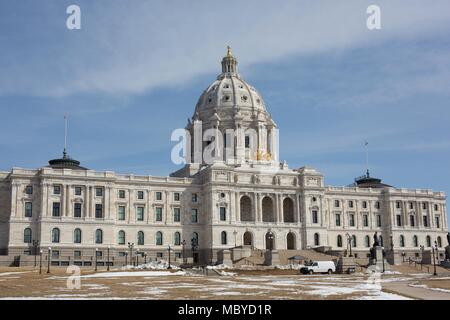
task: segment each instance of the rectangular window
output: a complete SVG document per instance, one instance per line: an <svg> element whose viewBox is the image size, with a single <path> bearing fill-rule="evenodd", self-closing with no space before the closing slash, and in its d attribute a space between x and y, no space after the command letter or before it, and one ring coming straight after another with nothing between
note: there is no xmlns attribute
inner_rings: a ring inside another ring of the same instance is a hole
<svg viewBox="0 0 450 320"><path fill-rule="evenodd" d="M438 216L435 217L435 222L436 228L440 228L440 217Z"/></svg>
<svg viewBox="0 0 450 320"><path fill-rule="evenodd" d="M376 209L380 209L380 202L378 201L376 202L375 203L375 207Z"/></svg>
<svg viewBox="0 0 450 320"><path fill-rule="evenodd" d="M334 202L334 206L336 207L340 207L340 204L339 200L335 200Z"/></svg>
<svg viewBox="0 0 450 320"><path fill-rule="evenodd" d="M422 205L422 207L425 211L427 208L427 203L423 202Z"/></svg>
<svg viewBox="0 0 450 320"><path fill-rule="evenodd" d="M382 223L381 222L381 215L377 215L376 217L377 223L377 227L381 227Z"/></svg>
<svg viewBox="0 0 450 320"><path fill-rule="evenodd" d="M396 208L399 209L401 208L401 204L398 200L396 203Z"/></svg>
<svg viewBox="0 0 450 320"><path fill-rule="evenodd" d="M438 206L436 203L434 206L434 210L437 211L438 211Z"/></svg>
<svg viewBox="0 0 450 320"><path fill-rule="evenodd" d="M197 202L198 198L196 193L195 193L193 194L192 195L192 202L195 203Z"/></svg>
<svg viewBox="0 0 450 320"><path fill-rule="evenodd" d="M52 259L59 259L60 254L59 250L52 250Z"/></svg>
<svg viewBox="0 0 450 320"><path fill-rule="evenodd" d="M162 200L162 192L156 192L156 200L160 200L158 201Z"/></svg>
<svg viewBox="0 0 450 320"><path fill-rule="evenodd" d="M144 198L144 192L142 191L138 191L137 195L137 199L139 200L143 200Z"/></svg>
<svg viewBox="0 0 450 320"><path fill-rule="evenodd" d="M74 203L74 217L79 218L81 218L82 204L80 203Z"/></svg>
<svg viewBox="0 0 450 320"><path fill-rule="evenodd" d="M318 222L318 211L316 210L312 210L312 222L315 224L319 223Z"/></svg>
<svg viewBox="0 0 450 320"><path fill-rule="evenodd" d="M95 204L95 217L96 219L100 219L103 218L103 205L101 204Z"/></svg>
<svg viewBox="0 0 450 320"><path fill-rule="evenodd" d="M410 223L411 227L414 227L415 225L415 219L413 215L410 215Z"/></svg>
<svg viewBox="0 0 450 320"><path fill-rule="evenodd" d="M353 208L354 206L353 200L352 202L351 200L348 202L349 208Z"/></svg>
<svg viewBox="0 0 450 320"><path fill-rule="evenodd" d="M191 222L193 223L197 223L198 221L198 213L197 209L192 209L191 212Z"/></svg>
<svg viewBox="0 0 450 320"><path fill-rule="evenodd" d="M120 200L121 199L125 199L125 190L119 190L118 195Z"/></svg>
<svg viewBox="0 0 450 320"><path fill-rule="evenodd" d="M423 216L423 223L424 227L428 227L428 216Z"/></svg>
<svg viewBox="0 0 450 320"><path fill-rule="evenodd" d="M81 257L81 251L77 250L78 251L74 251L74 258L76 259L80 259Z"/></svg>
<svg viewBox="0 0 450 320"><path fill-rule="evenodd" d="M414 206L412 202L409 203L409 208L412 209L414 208Z"/></svg>
<svg viewBox="0 0 450 320"><path fill-rule="evenodd" d="M58 195L62 194L61 193L61 187L59 186L54 186L53 189L53 194Z"/></svg>
<svg viewBox="0 0 450 320"><path fill-rule="evenodd" d="M180 208L174 208L173 211L174 218L174 222L180 222Z"/></svg>
<svg viewBox="0 0 450 320"><path fill-rule="evenodd" d="M355 225L355 218L354 214L350 214L349 217L349 225L352 227L356 226Z"/></svg>
<svg viewBox="0 0 450 320"><path fill-rule="evenodd" d="M250 148L250 137L249 135L245 135L245 148Z"/></svg>
<svg viewBox="0 0 450 320"><path fill-rule="evenodd" d="M32 195L33 193L33 186L27 186L25 190L25 193L28 195Z"/></svg>
<svg viewBox="0 0 450 320"><path fill-rule="evenodd" d="M32 217L32 203L30 202L26 202L25 205L25 217Z"/></svg>
<svg viewBox="0 0 450 320"><path fill-rule="evenodd" d="M175 258L180 259L182 258L182 256L181 252L176 252L175 254Z"/></svg>
<svg viewBox="0 0 450 320"><path fill-rule="evenodd" d="M121 221L125 220L125 206L119 206L118 209L118 220L122 220Z"/></svg>
<svg viewBox="0 0 450 320"><path fill-rule="evenodd" d="M220 221L226 221L226 207L221 207L219 208L220 212Z"/></svg>
<svg viewBox="0 0 450 320"><path fill-rule="evenodd" d="M174 201L180 201L180 193L174 193Z"/></svg>
<svg viewBox="0 0 450 320"><path fill-rule="evenodd" d="M144 221L144 207L137 207L137 211L136 215L137 217L137 221Z"/></svg>
<svg viewBox="0 0 450 320"><path fill-rule="evenodd" d="M162 221L162 207L156 207L155 210L155 220L158 221Z"/></svg>
<svg viewBox="0 0 450 320"><path fill-rule="evenodd" d="M397 215L396 218L397 222L397 226L402 226L402 222L401 215Z"/></svg>
<svg viewBox="0 0 450 320"><path fill-rule="evenodd" d="M95 188L95 192L97 197L102 197L103 195L103 188Z"/></svg>
<svg viewBox="0 0 450 320"><path fill-rule="evenodd" d="M96 251L96 254L97 258L102 258L103 256L103 251Z"/></svg>
<svg viewBox="0 0 450 320"><path fill-rule="evenodd" d="M60 203L58 202L54 202L53 205L52 216L55 217L60 217Z"/></svg>
<svg viewBox="0 0 450 320"><path fill-rule="evenodd" d="M368 202L364 201L362 203L362 208L366 209L367 207L367 203Z"/></svg>
<svg viewBox="0 0 450 320"><path fill-rule="evenodd" d="M368 227L369 226L368 215L363 215L363 223L364 227Z"/></svg>
<svg viewBox="0 0 450 320"><path fill-rule="evenodd" d="M163 258L163 253L161 252L157 252L157 258Z"/></svg>
<svg viewBox="0 0 450 320"><path fill-rule="evenodd" d="M74 194L77 196L81 196L82 194L82 188L80 187L75 187L74 190Z"/></svg>
<svg viewBox="0 0 450 320"><path fill-rule="evenodd" d="M341 226L341 216L340 214L336 214L335 219L336 219L335 223L336 221L336 226Z"/></svg>

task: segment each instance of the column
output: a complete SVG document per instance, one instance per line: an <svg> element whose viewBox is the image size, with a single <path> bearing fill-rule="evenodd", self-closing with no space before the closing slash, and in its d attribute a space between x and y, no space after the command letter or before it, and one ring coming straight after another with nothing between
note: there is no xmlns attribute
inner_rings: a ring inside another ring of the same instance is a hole
<svg viewBox="0 0 450 320"><path fill-rule="evenodd" d="M11 217L17 217L17 205L18 199L19 184L15 182L12 183L11 196Z"/></svg>
<svg viewBox="0 0 450 320"><path fill-rule="evenodd" d="M65 211L65 215L66 217L71 215L70 205L71 199L71 187L70 185L66 185L65 192L64 196L65 196L66 207Z"/></svg>
<svg viewBox="0 0 450 320"><path fill-rule="evenodd" d="M47 189L47 184L41 182L40 187L41 195L40 214L40 216L41 220L43 216L47 216L48 215L47 200L48 196Z"/></svg>
<svg viewBox="0 0 450 320"><path fill-rule="evenodd" d="M428 209L427 211L429 219L429 224L430 228L434 228L435 226L434 211L434 207L432 206L432 202L428 201L427 203Z"/></svg>
<svg viewBox="0 0 450 320"><path fill-rule="evenodd" d="M90 195L90 186L86 185L88 186L85 186L84 199L84 218L85 218L89 217Z"/></svg>
<svg viewBox="0 0 450 320"><path fill-rule="evenodd" d="M262 221L260 211L260 197L259 193L254 193L253 195L254 209L253 207L255 214L255 220L256 222L260 222Z"/></svg>
<svg viewBox="0 0 450 320"><path fill-rule="evenodd" d="M284 223L284 214L283 199L283 195L281 194L278 195L279 199L279 207L280 213L279 217L280 217L279 221L282 223Z"/></svg>

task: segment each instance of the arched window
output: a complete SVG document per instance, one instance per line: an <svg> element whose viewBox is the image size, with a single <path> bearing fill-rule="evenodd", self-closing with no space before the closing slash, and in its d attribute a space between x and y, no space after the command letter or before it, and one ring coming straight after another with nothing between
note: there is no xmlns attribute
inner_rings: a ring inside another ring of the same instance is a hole
<svg viewBox="0 0 450 320"><path fill-rule="evenodd" d="M175 232L174 237L174 245L181 245L181 236L179 232Z"/></svg>
<svg viewBox="0 0 450 320"><path fill-rule="evenodd" d="M32 243L32 230L30 228L26 228L25 230L24 228L24 243Z"/></svg>
<svg viewBox="0 0 450 320"><path fill-rule="evenodd" d="M156 234L156 245L163 245L163 236L162 232L158 231Z"/></svg>
<svg viewBox="0 0 450 320"><path fill-rule="evenodd" d="M342 247L342 237L343 236L339 235L337 237L337 245L338 247Z"/></svg>
<svg viewBox="0 0 450 320"><path fill-rule="evenodd" d="M283 212L284 222L288 223L292 223L295 222L294 215L294 204L292 199L290 198L285 198L283 202Z"/></svg>
<svg viewBox="0 0 450 320"><path fill-rule="evenodd" d="M252 208L252 203L251 199L247 196L246 197L245 195L241 197L240 202L240 213L241 221L255 221L255 220Z"/></svg>
<svg viewBox="0 0 450 320"><path fill-rule="evenodd" d="M314 244L315 246L319 246L320 244L320 237L318 233L315 233L314 236Z"/></svg>
<svg viewBox="0 0 450 320"><path fill-rule="evenodd" d="M426 241L427 247L431 247L432 246L431 243L431 237L429 235L426 237Z"/></svg>
<svg viewBox="0 0 450 320"><path fill-rule="evenodd" d="M437 240L438 247L442 247L442 240L440 236L439 237L438 235Z"/></svg>
<svg viewBox="0 0 450 320"><path fill-rule="evenodd" d="M357 240L355 235L353 235L351 239L352 239L352 247L357 247Z"/></svg>
<svg viewBox="0 0 450 320"><path fill-rule="evenodd" d="M118 233L118 244L120 245L124 245L126 241L125 232L122 230L121 229Z"/></svg>
<svg viewBox="0 0 450 320"><path fill-rule="evenodd" d="M265 197L264 197L261 203L262 207L262 218L263 222L274 222L276 221L274 207L272 198L271 198L267 196Z"/></svg>
<svg viewBox="0 0 450 320"><path fill-rule="evenodd" d="M226 245L227 243L227 233L224 231L222 231L221 234L221 243L222 245Z"/></svg>
<svg viewBox="0 0 450 320"><path fill-rule="evenodd" d="M414 247L418 247L418 239L416 235L414 235L413 238L413 243Z"/></svg>
<svg viewBox="0 0 450 320"><path fill-rule="evenodd" d="M74 243L81 243L82 239L82 236L81 229L78 228L74 230Z"/></svg>
<svg viewBox="0 0 450 320"><path fill-rule="evenodd" d="M144 233L143 231L139 231L137 234L137 241L138 245L144 245Z"/></svg>
<svg viewBox="0 0 450 320"><path fill-rule="evenodd" d="M196 232L194 232L192 233L191 244L198 246L199 240L198 233Z"/></svg>
<svg viewBox="0 0 450 320"><path fill-rule="evenodd" d="M290 250L295 250L296 248L296 236L293 232L289 232L287 235L286 239L287 245L287 249Z"/></svg>
<svg viewBox="0 0 450 320"><path fill-rule="evenodd" d="M400 247L405 247L405 239L403 235L400 235Z"/></svg>
<svg viewBox="0 0 450 320"><path fill-rule="evenodd" d="M102 244L103 242L103 231L101 229L97 229L95 233L95 243L98 244Z"/></svg>
<svg viewBox="0 0 450 320"><path fill-rule="evenodd" d="M52 242L55 243L59 243L60 241L60 230L58 228L54 228L52 231Z"/></svg>
<svg viewBox="0 0 450 320"><path fill-rule="evenodd" d="M370 236L366 235L365 238L365 245L366 247L370 247Z"/></svg>

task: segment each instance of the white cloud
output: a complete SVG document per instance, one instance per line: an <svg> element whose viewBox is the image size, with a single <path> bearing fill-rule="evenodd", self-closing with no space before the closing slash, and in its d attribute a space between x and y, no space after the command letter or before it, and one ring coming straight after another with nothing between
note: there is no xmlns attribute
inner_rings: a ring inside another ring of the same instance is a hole
<svg viewBox="0 0 450 320"><path fill-rule="evenodd" d="M398 37L415 37L449 28L448 15L450 5L449 1L435 1L431 4L420 1L377 1L382 10L382 31L367 31L365 22L366 16L365 10L371 1L354 0L336 3L328 1L236 1L225 2L203 1L158 1L109 2L107 6L102 2L94 3L80 1L83 22L81 31L53 30L55 37L41 44L32 41L22 49L29 51L30 55L19 55L14 59L14 51L22 48L12 44L3 46L9 59L1 59L0 94L24 94L48 96L64 96L84 92L115 94L141 93L159 87L183 85L196 75L219 72L219 59L223 56L227 43L233 46L243 69L250 68L251 64L279 59L294 54L313 54L319 52L359 47ZM38 34L43 31L37 28L34 33Z"/></svg>

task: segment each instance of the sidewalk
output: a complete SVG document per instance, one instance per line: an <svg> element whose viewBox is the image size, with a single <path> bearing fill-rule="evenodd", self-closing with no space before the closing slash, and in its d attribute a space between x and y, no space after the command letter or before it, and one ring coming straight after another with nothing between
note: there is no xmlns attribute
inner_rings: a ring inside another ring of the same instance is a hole
<svg viewBox="0 0 450 320"><path fill-rule="evenodd" d="M411 282L402 282L400 283L389 283L383 284L383 289L389 292L394 293L416 299L425 300L450 300L450 293L442 292L425 288L411 287L407 285Z"/></svg>

